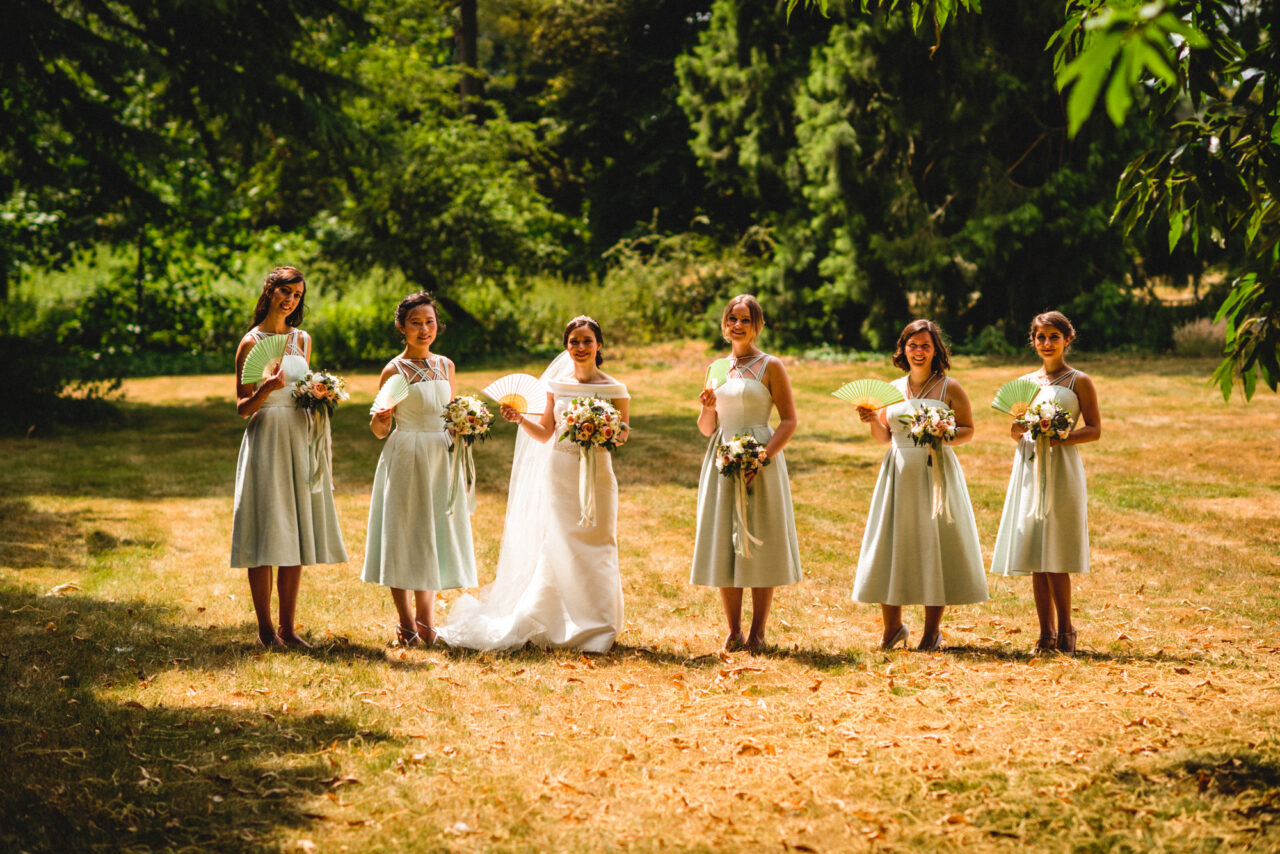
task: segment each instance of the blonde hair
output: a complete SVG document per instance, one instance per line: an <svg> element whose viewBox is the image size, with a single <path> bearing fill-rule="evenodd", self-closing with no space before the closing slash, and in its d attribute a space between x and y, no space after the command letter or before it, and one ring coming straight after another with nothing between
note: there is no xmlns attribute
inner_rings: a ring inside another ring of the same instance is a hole
<svg viewBox="0 0 1280 854"><path fill-rule="evenodd" d="M765 320L762 308L756 298L750 294L740 294L730 299L726 305L722 314L721 324L722 334L726 341L730 340L727 334L729 316L733 309L740 305L745 305L748 311L753 335L758 336L765 324Z"/></svg>

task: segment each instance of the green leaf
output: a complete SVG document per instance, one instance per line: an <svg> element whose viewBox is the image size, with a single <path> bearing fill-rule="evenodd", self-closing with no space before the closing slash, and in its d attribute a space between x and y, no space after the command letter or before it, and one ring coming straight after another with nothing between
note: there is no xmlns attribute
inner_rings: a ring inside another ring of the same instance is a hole
<svg viewBox="0 0 1280 854"><path fill-rule="evenodd" d="M1123 43L1122 33L1107 33L1085 49L1064 69L1058 80L1059 90L1064 89L1069 83L1073 83L1067 104L1069 136L1074 137L1093 110L1116 55Z"/></svg>
<svg viewBox="0 0 1280 854"><path fill-rule="evenodd" d="M1176 208L1170 211L1169 222L1169 253L1173 252L1183 233L1185 221L1186 212L1184 208Z"/></svg>
<svg viewBox="0 0 1280 854"><path fill-rule="evenodd" d="M1119 126L1123 124L1126 115L1133 102L1130 79L1131 75L1138 71L1138 64L1134 60L1133 44L1132 43L1119 52L1115 68L1108 84L1105 99L1106 110L1114 125Z"/></svg>

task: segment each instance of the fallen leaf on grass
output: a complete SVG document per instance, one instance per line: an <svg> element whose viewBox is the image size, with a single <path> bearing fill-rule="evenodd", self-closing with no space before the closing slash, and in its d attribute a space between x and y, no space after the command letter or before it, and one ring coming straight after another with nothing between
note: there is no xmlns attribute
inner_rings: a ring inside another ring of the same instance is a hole
<svg viewBox="0 0 1280 854"><path fill-rule="evenodd" d="M80 591L83 589L74 582L67 582L55 586L48 591L45 595L48 597L56 597L64 596L67 592Z"/></svg>
<svg viewBox="0 0 1280 854"><path fill-rule="evenodd" d="M318 850L317 846L311 839L302 839L297 844L298 849L306 854L315 854Z"/></svg>

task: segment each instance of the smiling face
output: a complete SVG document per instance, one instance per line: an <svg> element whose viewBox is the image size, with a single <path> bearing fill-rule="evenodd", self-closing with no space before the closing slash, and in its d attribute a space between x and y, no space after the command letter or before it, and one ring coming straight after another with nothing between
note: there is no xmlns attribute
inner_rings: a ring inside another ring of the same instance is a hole
<svg viewBox="0 0 1280 854"><path fill-rule="evenodd" d="M1055 326L1051 325L1041 325L1035 327L1032 336L1032 344L1039 356L1046 362L1059 360L1063 358L1071 339Z"/></svg>
<svg viewBox="0 0 1280 854"><path fill-rule="evenodd" d="M933 370L936 350L932 334L927 331L921 331L909 337L903 345L903 350L911 370Z"/></svg>
<svg viewBox="0 0 1280 854"><path fill-rule="evenodd" d="M746 305L741 303L731 307L725 315L723 331L726 338L732 343L749 345L757 335L750 312Z"/></svg>
<svg viewBox="0 0 1280 854"><path fill-rule="evenodd" d="M437 336L439 329L438 321L434 306L430 305L419 305L408 311L402 324L398 324L398 328L404 336L408 346L415 351L427 351Z"/></svg>
<svg viewBox="0 0 1280 854"><path fill-rule="evenodd" d="M273 312L287 318L302 302L305 292L305 283L301 281L278 284L272 289L270 297L270 307Z"/></svg>
<svg viewBox="0 0 1280 854"><path fill-rule="evenodd" d="M583 324L572 329L567 333L565 347L574 362L580 364L598 364L597 358L600 348L600 344L591 328L587 325Z"/></svg>

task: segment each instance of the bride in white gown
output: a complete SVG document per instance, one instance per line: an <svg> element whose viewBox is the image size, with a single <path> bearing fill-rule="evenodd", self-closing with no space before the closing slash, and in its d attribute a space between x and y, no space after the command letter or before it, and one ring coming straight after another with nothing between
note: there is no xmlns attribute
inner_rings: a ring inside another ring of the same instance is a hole
<svg viewBox="0 0 1280 854"><path fill-rule="evenodd" d="M544 414L535 419L503 405L502 417L519 425L509 489L505 524L495 581L476 596L464 595L455 602L438 638L451 646L482 650L506 650L532 643L541 647L570 648L598 654L608 651L622 626L623 604L616 536L618 493L609 452L594 448L587 452L596 456L594 487L594 524L580 525L584 515L580 484L580 447L556 440L562 413L573 398L592 397L609 400L627 423L629 419L629 396L624 385L600 371L603 336L597 321L583 315L570 321L564 332L564 350L541 377L549 390Z"/></svg>

